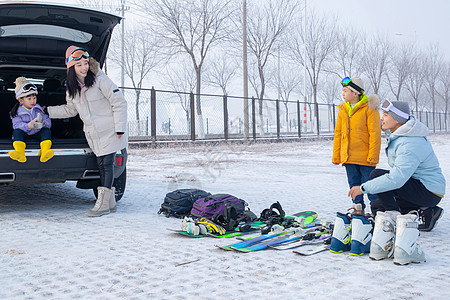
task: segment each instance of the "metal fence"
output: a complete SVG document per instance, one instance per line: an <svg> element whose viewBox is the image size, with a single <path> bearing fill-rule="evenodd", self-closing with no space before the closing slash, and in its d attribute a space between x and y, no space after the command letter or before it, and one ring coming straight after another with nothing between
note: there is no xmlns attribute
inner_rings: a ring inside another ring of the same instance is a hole
<svg viewBox="0 0 450 300"><path fill-rule="evenodd" d="M316 104L309 102L276 100L272 99L261 99L205 94L197 95L190 93L167 91L151 89L143 89L123 88L128 105L129 132L130 140L140 140L161 141L174 140L251 139L275 139L298 138L304 136L329 136L333 134L338 110L335 104ZM449 114L438 112L419 111L417 118L433 131L446 132L449 127ZM244 101L248 102L248 135L245 134L244 115ZM198 99L201 104L201 119L198 115Z"/></svg>

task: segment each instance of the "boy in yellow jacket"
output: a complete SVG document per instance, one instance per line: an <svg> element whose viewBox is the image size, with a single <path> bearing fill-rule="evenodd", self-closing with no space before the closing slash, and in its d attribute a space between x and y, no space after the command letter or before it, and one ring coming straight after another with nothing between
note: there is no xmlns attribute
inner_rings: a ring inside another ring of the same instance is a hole
<svg viewBox="0 0 450 300"><path fill-rule="evenodd" d="M341 164L345 166L349 185L351 187L360 185L370 179L369 175L375 168L379 160L381 141L381 128L380 115L377 109L380 101L378 96L374 94L369 97L365 95L363 81L358 77L351 78L347 77L342 80L344 103L338 106L339 110L334 135L333 157L332 160L333 164L337 165ZM365 205L363 195L360 195L353 200L353 212L359 214L364 214ZM374 195L368 194L370 203L378 198Z"/></svg>

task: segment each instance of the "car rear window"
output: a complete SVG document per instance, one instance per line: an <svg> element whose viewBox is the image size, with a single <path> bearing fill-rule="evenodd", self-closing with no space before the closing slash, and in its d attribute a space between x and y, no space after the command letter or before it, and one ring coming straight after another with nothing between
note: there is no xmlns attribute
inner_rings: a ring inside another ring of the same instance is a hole
<svg viewBox="0 0 450 300"><path fill-rule="evenodd" d="M65 40L82 43L88 43L92 38L92 34L78 30L57 26L52 25L40 24L22 24L20 25L9 25L0 27L0 37L22 37L45 38L52 38L60 40Z"/></svg>

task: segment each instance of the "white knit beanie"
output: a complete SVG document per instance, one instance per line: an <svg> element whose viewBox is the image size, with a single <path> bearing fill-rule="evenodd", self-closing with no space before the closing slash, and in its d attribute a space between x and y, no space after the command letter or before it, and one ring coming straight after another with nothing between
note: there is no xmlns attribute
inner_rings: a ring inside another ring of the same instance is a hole
<svg viewBox="0 0 450 300"><path fill-rule="evenodd" d="M360 79L362 78L356 77L352 77L351 80L351 82L359 87L364 91L364 85L362 80ZM349 88L353 91L359 94L361 93L355 89L350 85L346 86Z"/></svg>

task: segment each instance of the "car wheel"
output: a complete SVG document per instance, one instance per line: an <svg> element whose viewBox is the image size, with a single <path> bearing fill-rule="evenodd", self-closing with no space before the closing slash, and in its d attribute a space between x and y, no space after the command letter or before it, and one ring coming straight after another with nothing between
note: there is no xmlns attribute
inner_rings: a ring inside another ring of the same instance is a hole
<svg viewBox="0 0 450 300"><path fill-rule="evenodd" d="M115 188L116 189L115 194L116 201L118 201L122 198L125 191L126 183L126 168L125 168L121 175L118 177L114 179L113 185ZM98 192L97 188L94 188L93 191L96 198L98 197Z"/></svg>

